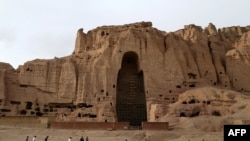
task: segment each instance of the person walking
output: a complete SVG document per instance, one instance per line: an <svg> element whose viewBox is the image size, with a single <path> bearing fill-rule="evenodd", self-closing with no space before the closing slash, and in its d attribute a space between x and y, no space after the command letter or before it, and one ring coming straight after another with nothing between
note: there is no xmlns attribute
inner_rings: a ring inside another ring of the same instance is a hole
<svg viewBox="0 0 250 141"><path fill-rule="evenodd" d="M43 141L48 141L49 136L46 136L45 140Z"/></svg>
<svg viewBox="0 0 250 141"><path fill-rule="evenodd" d="M82 136L79 141L84 141L84 140L83 136Z"/></svg>
<svg viewBox="0 0 250 141"><path fill-rule="evenodd" d="M36 141L36 136L34 136L32 140L32 141Z"/></svg>
<svg viewBox="0 0 250 141"><path fill-rule="evenodd" d="M26 141L30 140L29 139L29 136L27 136L26 139Z"/></svg>

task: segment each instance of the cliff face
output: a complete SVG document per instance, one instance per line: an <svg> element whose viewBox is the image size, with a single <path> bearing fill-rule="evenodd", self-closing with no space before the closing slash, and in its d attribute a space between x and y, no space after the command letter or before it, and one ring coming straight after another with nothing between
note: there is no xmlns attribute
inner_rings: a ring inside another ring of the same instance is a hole
<svg viewBox="0 0 250 141"><path fill-rule="evenodd" d="M16 70L10 69L9 65L0 64L0 89L1 107L2 111L10 110L10 112L1 112L1 114L10 115L16 115L20 114L27 115L37 114L52 115L65 113L69 116L63 120L106 121L123 121L130 120L135 121L138 119L124 119L120 118L124 113L117 112L117 108L125 112L137 107L141 107L135 111L142 111L146 108L141 114L145 116L138 120L144 120L153 121L167 113L167 105L178 100L179 95L187 90L202 87L210 86L241 91L247 93L250 91L250 80L248 72L250 72L249 57L250 27L230 27L217 30L213 24L209 24L205 29L195 25L188 25L178 31L167 33L152 27L152 23L148 22L142 22L118 26L107 26L99 27L84 34L83 29L78 29L74 52L72 55L62 58L57 58L49 60L35 60L27 62ZM132 107L128 106L130 103L138 106ZM121 109L126 106L128 109Z"/></svg>

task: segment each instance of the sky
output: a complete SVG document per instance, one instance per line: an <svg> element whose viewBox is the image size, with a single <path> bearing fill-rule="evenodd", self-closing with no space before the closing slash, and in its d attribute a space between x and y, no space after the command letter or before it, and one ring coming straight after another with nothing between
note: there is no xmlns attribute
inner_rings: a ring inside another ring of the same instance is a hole
<svg viewBox="0 0 250 141"><path fill-rule="evenodd" d="M0 0L0 62L5 62L9 63L15 68L29 61L36 59L51 59L55 57L61 57L71 55L74 49L76 33L79 28L83 28L85 33L90 30L102 25L119 25L143 21L151 21L155 28L169 32L178 30L189 24L194 24L205 27L211 22L218 28L233 26L243 26L250 25L250 15L249 0Z"/></svg>

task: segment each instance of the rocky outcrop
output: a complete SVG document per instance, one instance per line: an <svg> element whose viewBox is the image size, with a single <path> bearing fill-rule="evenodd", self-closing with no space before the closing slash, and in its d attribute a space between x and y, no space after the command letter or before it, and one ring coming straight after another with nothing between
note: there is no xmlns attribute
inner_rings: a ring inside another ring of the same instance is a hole
<svg viewBox="0 0 250 141"><path fill-rule="evenodd" d="M151 22L136 23L118 26L102 26L84 33L82 28L78 30L75 44L75 48L72 55L61 58L57 58L49 60L35 60L27 62L16 70L7 71L1 67L0 82L0 89L1 107L2 111L11 111L1 113L5 115L16 115L20 114L27 115L59 115L59 120L105 121L115 121L124 120L118 117L124 113L117 113L117 109L123 109L125 112L130 108L142 111L145 107L147 111L140 113L146 116L141 118L150 121L154 121L166 114L168 104L176 102L179 95L187 90L202 87L209 86L240 91L247 93L250 89L248 85L250 80L246 74L249 70L248 66L248 53L250 27L231 27L218 29L211 23L204 29L195 25L188 25L178 31L168 33L159 30L153 27ZM141 116L132 113L127 118L135 116L136 117ZM127 106L131 103L137 106L133 107ZM119 102L127 99L127 103Z"/></svg>
<svg viewBox="0 0 250 141"><path fill-rule="evenodd" d="M14 70L12 66L11 65L6 63L0 62L0 100L1 98L0 103L1 103L5 102L2 100L5 99L7 93L7 89L5 88L7 88L6 83L6 73L9 71Z"/></svg>
<svg viewBox="0 0 250 141"><path fill-rule="evenodd" d="M204 87L198 88L192 90L188 90L180 95L178 101L172 104L169 104L164 113L168 113L158 118L158 121L168 121L177 128L183 128L189 130L195 130L213 132L219 132L223 131L224 124L232 124L236 121L244 119L248 119L249 115L249 107L250 109L249 100L250 102L249 96L242 94L238 92L226 89L222 89L213 87Z"/></svg>
<svg viewBox="0 0 250 141"><path fill-rule="evenodd" d="M176 114L173 116L178 117L188 117L207 116L205 115L214 116L223 116L234 113L234 112L231 106L235 104L237 102L235 98L237 94L236 92L227 90L223 92L223 89L219 89L211 87L204 87L202 88L198 88L193 90L189 90L185 92L179 96L179 100L173 104L171 104L168 113L171 114ZM239 92L238 95L240 95Z"/></svg>
<svg viewBox="0 0 250 141"><path fill-rule="evenodd" d="M226 53L226 59L227 73L231 81L232 85L235 90L242 91L244 92L245 91L249 92L250 86L248 85L249 81L249 74L248 76L250 69L250 60L249 56L250 50L250 31L243 33L242 34L242 35L238 41L234 43L235 47L235 48L231 50Z"/></svg>

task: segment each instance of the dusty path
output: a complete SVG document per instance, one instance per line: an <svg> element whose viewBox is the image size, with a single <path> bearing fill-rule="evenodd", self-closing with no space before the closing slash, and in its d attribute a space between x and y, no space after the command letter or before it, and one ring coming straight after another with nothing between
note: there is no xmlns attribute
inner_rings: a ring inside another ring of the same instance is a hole
<svg viewBox="0 0 250 141"><path fill-rule="evenodd" d="M37 137L37 141L44 141L44 139L48 134L49 138L49 141L67 141L68 137L73 137L72 141L78 141L81 136L85 137L88 136L90 141L125 141L127 138L127 141L223 141L223 133L219 132L194 132L182 130L162 131L152 131L132 130L110 131L90 130L92 131L84 130L74 130L52 129L30 128L19 128L4 126L0 126L0 141L25 141L26 136L30 136L29 141L31 141L31 139L35 134Z"/></svg>

